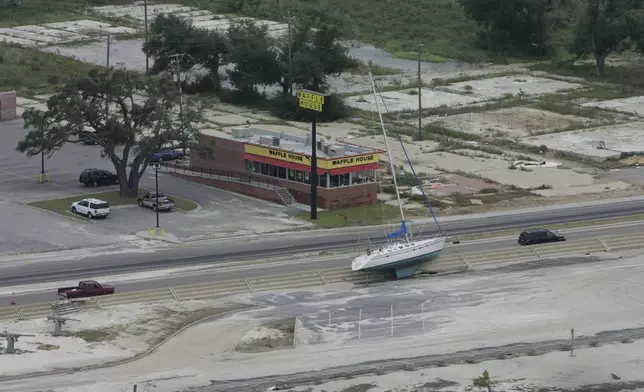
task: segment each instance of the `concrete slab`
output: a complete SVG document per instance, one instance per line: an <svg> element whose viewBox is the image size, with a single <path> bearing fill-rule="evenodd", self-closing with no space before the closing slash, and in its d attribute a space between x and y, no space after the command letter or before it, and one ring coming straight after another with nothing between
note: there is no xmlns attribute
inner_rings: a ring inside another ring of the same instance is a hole
<svg viewBox="0 0 644 392"><path fill-rule="evenodd" d="M122 64L129 69L141 71L145 71L145 56L142 51L142 47L144 40L136 39L131 40L116 40L111 43L110 54L110 60L112 64ZM65 56L70 57L86 62L103 66L106 64L106 41L102 40L99 42L93 42L78 46L54 46L43 48L43 51L50 52Z"/></svg>
<svg viewBox="0 0 644 392"><path fill-rule="evenodd" d="M641 130L644 129L644 122L633 122L631 123L605 126L583 131L562 132L554 134L531 137L522 139L522 142L533 145L546 145L549 149L562 151L599 161L619 158L622 153L640 153L644 152L644 135ZM602 140L605 144L605 149L600 149L596 148Z"/></svg>
<svg viewBox="0 0 644 392"><path fill-rule="evenodd" d="M19 26L15 27L13 29L26 31L34 33L56 37L66 40L76 40L85 38L85 36L70 32L62 30L52 29L41 26L33 25L27 25L23 26Z"/></svg>
<svg viewBox="0 0 644 392"><path fill-rule="evenodd" d="M427 89L422 89L422 96L423 108L434 108L442 106L453 106L466 105L484 101L485 98L468 95L463 95L439 90ZM403 91L395 91L383 92L382 95L389 112L398 112L408 110L418 110L418 96L413 94L416 90L405 90ZM376 112L375 102L372 94L364 94L364 95L345 97L345 101L348 106L367 111ZM380 110L384 112L382 105Z"/></svg>
<svg viewBox="0 0 644 392"><path fill-rule="evenodd" d="M322 135L332 139L340 139L346 142L352 142L351 140L372 132L362 126L351 123L343 122L342 123L322 124L317 124L317 131L319 135ZM311 126L307 123L309 131ZM380 132L380 129L376 130Z"/></svg>
<svg viewBox="0 0 644 392"><path fill-rule="evenodd" d="M220 116L213 116L208 118L208 121L212 122L219 125L240 125L247 124L247 122L254 124L261 122L260 120L251 117L247 117L242 115L236 114L228 114Z"/></svg>
<svg viewBox="0 0 644 392"><path fill-rule="evenodd" d="M0 28L0 35L13 37L32 41L39 45L44 45L61 42L61 40L55 37L50 36L42 34L35 33L18 29L8 28Z"/></svg>
<svg viewBox="0 0 644 392"><path fill-rule="evenodd" d="M602 121L578 116L562 115L557 113L524 107L516 107L486 112L468 113L444 117L437 121L450 129L470 134L475 134L481 136L498 136L523 137L555 132L563 130L580 129L600 125Z"/></svg>
<svg viewBox="0 0 644 392"><path fill-rule="evenodd" d="M467 93L488 99L497 99L502 98L505 94L517 95L522 92L528 96L535 96L565 91L584 87L580 84L565 82L551 79L523 75L519 76L513 76L474 80L456 83L450 85L446 88L452 91L463 93Z"/></svg>
<svg viewBox="0 0 644 392"><path fill-rule="evenodd" d="M410 143L406 142L405 148L417 173L424 173L430 175L436 175L442 173L431 160L426 159L430 152L434 151L439 148L439 143L431 141L425 140L426 141ZM385 150L385 144L382 135L375 135L371 136L365 136L344 140L344 141L367 147ZM390 137L388 141L394 162L394 164L403 167L405 171L409 171L409 164L406 159L400 143L397 139ZM388 162L387 154L381 154L380 161ZM471 159L468 166L471 167Z"/></svg>
<svg viewBox="0 0 644 392"><path fill-rule="evenodd" d="M545 197L566 196L576 195L584 193L599 193L613 190L624 190L629 188L632 186L628 183L616 181L618 182L610 182L595 184L570 187L559 187L552 189L538 190L532 191L535 193Z"/></svg>
<svg viewBox="0 0 644 392"><path fill-rule="evenodd" d="M644 117L644 96L637 96L628 98L611 100L590 102L582 104L582 106L589 107L594 107L606 109L614 110L627 113L632 113L640 117Z"/></svg>
<svg viewBox="0 0 644 392"><path fill-rule="evenodd" d="M37 104L41 104L41 102L37 100L21 97L17 96L19 97L16 97L16 102L17 106L21 106L23 107L28 106L32 106Z"/></svg>
<svg viewBox="0 0 644 392"><path fill-rule="evenodd" d="M32 47L37 45L37 42L27 39L20 38L14 37L7 35L0 35L0 42L14 44L20 45L28 47Z"/></svg>

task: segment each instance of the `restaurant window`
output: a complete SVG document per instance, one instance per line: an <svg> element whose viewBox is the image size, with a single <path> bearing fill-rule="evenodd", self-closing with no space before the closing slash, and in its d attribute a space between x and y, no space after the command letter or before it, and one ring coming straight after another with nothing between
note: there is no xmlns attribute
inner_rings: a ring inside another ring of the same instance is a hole
<svg viewBox="0 0 644 392"><path fill-rule="evenodd" d="M245 170L247 173L251 173L254 172L253 166L253 162L249 161L250 160L245 160Z"/></svg>
<svg viewBox="0 0 644 392"><path fill-rule="evenodd" d="M278 173L277 177L284 179L288 178L287 177L287 169L282 167L277 167L277 173Z"/></svg>
<svg viewBox="0 0 644 392"><path fill-rule="evenodd" d="M327 176L326 171L324 174L318 175L319 181L318 186L325 188L327 188L329 187L327 181Z"/></svg>

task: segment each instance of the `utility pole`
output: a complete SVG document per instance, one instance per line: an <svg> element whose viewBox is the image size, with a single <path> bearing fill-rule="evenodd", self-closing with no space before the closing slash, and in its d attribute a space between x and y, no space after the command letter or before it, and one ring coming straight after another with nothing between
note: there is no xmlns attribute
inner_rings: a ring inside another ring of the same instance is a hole
<svg viewBox="0 0 644 392"><path fill-rule="evenodd" d="M418 140L422 140L422 87L421 68L422 50L423 44L418 44Z"/></svg>
<svg viewBox="0 0 644 392"><path fill-rule="evenodd" d="M144 0L144 14L145 34L145 38L146 48L148 44L148 27L147 4L147 0ZM149 57L146 51L146 73L150 72L149 71Z"/></svg>
<svg viewBox="0 0 644 392"><path fill-rule="evenodd" d="M110 33L107 36L106 62L107 76L109 79L110 61L111 38L111 37ZM106 124L107 124L109 113L109 96L106 95L105 110ZM109 82L108 84L108 90L109 88Z"/></svg>
<svg viewBox="0 0 644 392"><path fill-rule="evenodd" d="M158 171L160 164L160 162L155 162L154 166L155 168L155 190L156 206L155 210L156 216L156 227L158 233L159 225L159 190L158 175Z"/></svg>
<svg viewBox="0 0 644 392"><path fill-rule="evenodd" d="M293 95L292 86L292 79L291 75L292 65L292 46L291 23L291 14L289 10L288 13L287 19L288 23L288 74L287 72L288 78L288 91L289 95Z"/></svg>
<svg viewBox="0 0 644 392"><path fill-rule="evenodd" d="M184 54L175 54L168 57L173 58L174 66L174 73L173 77L177 84L178 89L180 97L179 98L179 109L180 123L183 131L184 124L183 101L183 97L182 84L185 79L185 76L181 68L181 64ZM186 147L184 142L182 141L182 149L184 156L186 152Z"/></svg>

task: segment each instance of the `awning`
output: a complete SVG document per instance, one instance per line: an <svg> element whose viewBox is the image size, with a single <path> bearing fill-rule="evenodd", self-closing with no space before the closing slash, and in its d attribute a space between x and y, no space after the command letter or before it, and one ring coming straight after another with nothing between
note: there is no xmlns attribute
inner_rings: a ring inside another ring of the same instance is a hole
<svg viewBox="0 0 644 392"><path fill-rule="evenodd" d="M295 163L261 156L247 153L245 153L244 158L250 161L258 162L289 169L310 173L311 171L310 166ZM325 173L325 169L318 169L317 172L320 176Z"/></svg>
<svg viewBox="0 0 644 392"><path fill-rule="evenodd" d="M348 173L353 173L371 170L378 170L378 162L368 164L356 166L351 166L329 170L330 175L340 175Z"/></svg>

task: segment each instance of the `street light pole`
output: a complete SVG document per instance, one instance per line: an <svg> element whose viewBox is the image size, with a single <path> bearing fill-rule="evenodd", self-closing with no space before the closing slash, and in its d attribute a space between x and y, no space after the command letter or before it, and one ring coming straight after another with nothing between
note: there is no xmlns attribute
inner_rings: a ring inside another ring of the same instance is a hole
<svg viewBox="0 0 644 392"><path fill-rule="evenodd" d="M155 169L155 190L156 206L155 210L156 214L156 227L157 231L160 228L159 223L159 207L158 209L159 203L159 196L158 175L158 171L160 163L156 162L154 165Z"/></svg>
<svg viewBox="0 0 644 392"><path fill-rule="evenodd" d="M41 177L44 177L45 172L44 167L44 163L45 159L44 155L45 145L45 133L44 126L41 131Z"/></svg>
<svg viewBox="0 0 644 392"><path fill-rule="evenodd" d="M147 4L147 0L144 0L144 14L145 34L145 39L146 47L147 49L148 41L148 25ZM146 73L149 73L149 57L146 51Z"/></svg>
<svg viewBox="0 0 644 392"><path fill-rule="evenodd" d="M422 50L423 44L418 44L418 140L422 140L422 87L421 68L421 64Z"/></svg>

